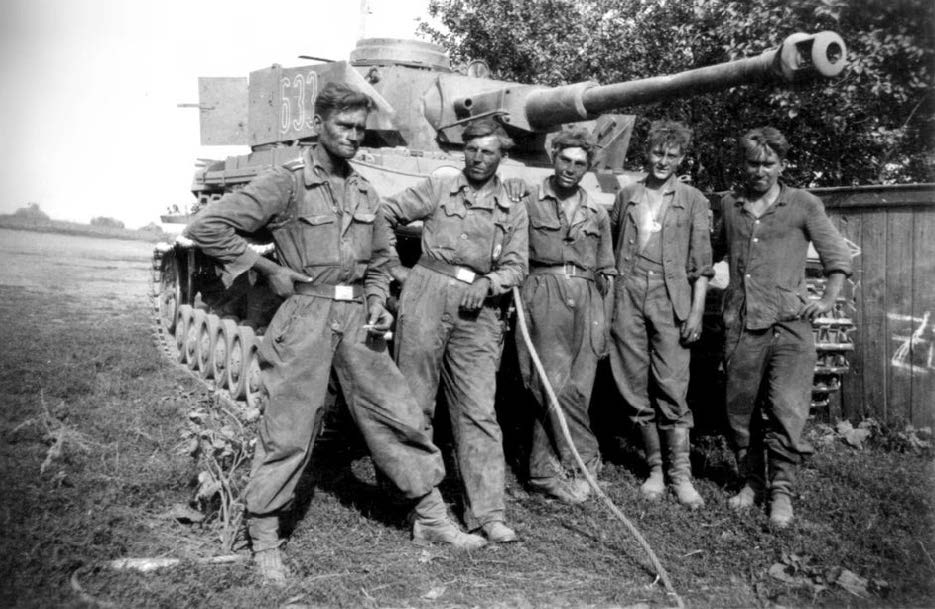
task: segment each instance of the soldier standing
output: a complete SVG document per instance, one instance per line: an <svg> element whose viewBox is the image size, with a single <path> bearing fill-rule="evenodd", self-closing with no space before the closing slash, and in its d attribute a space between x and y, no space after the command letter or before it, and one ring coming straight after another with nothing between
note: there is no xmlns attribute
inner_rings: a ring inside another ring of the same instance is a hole
<svg viewBox="0 0 935 609"><path fill-rule="evenodd" d="M713 276L708 202L699 191L681 182L675 174L690 143L691 131L683 124L671 121L656 121L651 125L646 148L646 180L626 187L617 196L610 220L616 240L617 281L612 329L614 348L611 352L611 364L615 382L630 410L630 419L640 430L650 475L640 488L641 495L650 500L660 500L664 491L661 433L668 451L668 472L671 487L680 503L695 509L705 504L691 483L689 431L694 421L686 400L689 380L690 346L700 337L708 278Z"/></svg>
<svg viewBox="0 0 935 609"><path fill-rule="evenodd" d="M783 135L771 126L751 130L739 140L746 183L740 190L725 197L721 203L721 218L714 236L715 258L729 258L729 280L723 314L725 327L726 405L729 425L739 467L745 482L740 492L729 500L730 507L740 510L750 507L770 491L770 522L779 527L787 527L793 519L791 498L797 464L813 450L801 436L809 410L816 355L811 320L832 309L851 267L848 247L826 214L820 200L808 192L785 185L779 179L785 167L789 144ZM818 252L827 282L820 300L808 300L805 277L806 255L810 241Z"/></svg>
<svg viewBox="0 0 935 609"><path fill-rule="evenodd" d="M603 294L610 288L615 271L609 217L603 207L588 198L587 192L579 186L593 159L594 148L585 131L563 131L552 140L554 174L545 179L528 203L530 273L522 287L523 304L528 312L530 336L566 418L572 440L589 470L596 477L600 467L598 443L591 429L588 409L598 361L606 352L607 332ZM521 374L527 387L533 394L539 406L534 422L529 467L529 487L567 503L580 503L588 497L589 489L586 479L576 473L577 468L524 342L517 332L517 349Z"/></svg>
<svg viewBox="0 0 935 609"><path fill-rule="evenodd" d="M466 549L484 545L483 537L464 534L449 520L445 504L436 487L445 474L440 453L424 430L422 412L388 353L382 337L394 320L384 306L389 286L388 264L393 256L391 231L379 208L381 202L373 187L346 162L357 153L373 103L369 97L346 85L329 83L316 98L314 122L319 140L303 150L303 161L271 170L204 209L185 230L205 252L223 262L233 277L251 268L263 274L274 292L286 299L271 321L259 352L262 377L269 399L260 426L250 481L245 492L248 532L260 574L268 581L283 582L287 576L280 552L279 515L291 503L299 477L310 457L319 410L323 405L332 366L338 376L349 408L377 465L407 497L415 500L413 534L415 541L441 541ZM256 254L237 231L251 233L265 227L271 230L280 264Z"/></svg>
<svg viewBox="0 0 935 609"><path fill-rule="evenodd" d="M524 205L511 203L507 190L495 173L512 141L498 123L488 119L471 123L463 132L465 163L463 171L452 177L432 177L385 201L384 214L392 227L423 219L422 257L406 278L401 294L396 349L397 362L424 412L428 429L434 416L436 395L441 381L450 416L456 456L464 488L465 507L464 520L469 530L479 530L492 542L516 541L516 533L506 526L504 496L505 466L501 431L494 410L496 375L502 337L500 295L520 284L527 271L527 215Z"/></svg>

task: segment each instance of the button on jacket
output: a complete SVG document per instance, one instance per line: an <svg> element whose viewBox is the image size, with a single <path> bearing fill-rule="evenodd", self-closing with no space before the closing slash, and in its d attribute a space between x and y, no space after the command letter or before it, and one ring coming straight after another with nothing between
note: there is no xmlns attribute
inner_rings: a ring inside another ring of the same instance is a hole
<svg viewBox="0 0 935 609"><path fill-rule="evenodd" d="M663 217L661 231L663 272L667 291L677 318L683 322L690 313L692 297L691 283L700 276L713 277L712 254L710 238L710 223L708 203L702 192L672 177L664 187L664 195L671 198ZM610 217L611 226L615 239L615 248L618 274L626 276L631 270L639 255L638 223L639 219L637 207L644 195L645 185L641 181L624 188L617 196Z"/></svg>
<svg viewBox="0 0 935 609"><path fill-rule="evenodd" d="M349 166L343 193L334 193L326 171L315 157L327 153L314 145L303 150L303 165L275 168L258 177L245 187L208 206L198 214L186 232L208 254L226 265L228 281L252 267L258 256L239 232L251 233L265 227L272 233L280 263L313 279L315 284L351 284L364 280L367 295L375 295L385 302L390 278L387 269L390 261L396 259L391 231L380 210L380 199L373 186Z"/></svg>
<svg viewBox="0 0 935 609"><path fill-rule="evenodd" d="M754 330L767 328L777 322L796 319L799 311L807 301L807 288L805 278L806 259L809 241L813 243L819 255L824 273L841 272L849 275L851 271L850 253L844 241L829 219L820 200L808 192L781 184L779 198L758 218L748 211L745 198L738 194L729 194L721 201L721 216L713 238L717 259L728 256L730 273L724 309L724 323L730 328Z"/></svg>
<svg viewBox="0 0 935 609"><path fill-rule="evenodd" d="M463 173L449 177L431 177L387 200L384 205L384 212L391 226L424 220L422 235L422 254L439 261L454 265L465 266L491 279L491 295L499 295L520 284L527 273L528 233L528 221L525 206L512 204L499 178L494 176L481 192L473 191Z"/></svg>

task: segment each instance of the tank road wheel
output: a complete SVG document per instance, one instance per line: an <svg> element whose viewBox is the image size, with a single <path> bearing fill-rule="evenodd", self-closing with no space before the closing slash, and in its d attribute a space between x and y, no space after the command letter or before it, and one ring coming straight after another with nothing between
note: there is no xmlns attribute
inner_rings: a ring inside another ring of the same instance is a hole
<svg viewBox="0 0 935 609"><path fill-rule="evenodd" d="M220 319L216 314L207 314L203 322L200 327L196 347L196 354L198 361L198 367L201 377L206 379L213 378L214 368L213 361L215 341L216 341L218 334Z"/></svg>
<svg viewBox="0 0 935 609"><path fill-rule="evenodd" d="M236 400L243 399L245 395L247 376L247 366L249 362L250 351L255 341L255 334L252 328L245 326L238 326L237 331L232 340L229 349L229 363L227 373L227 384L231 397Z"/></svg>
<svg viewBox="0 0 935 609"><path fill-rule="evenodd" d="M212 358L213 372L213 376L219 389L227 388L228 382L229 351L233 338L237 331L237 325L235 320L231 319L221 319L218 324L216 336L214 342L214 349Z"/></svg>
<svg viewBox="0 0 935 609"><path fill-rule="evenodd" d="M196 309L192 316L192 322L187 328L185 343L185 360L190 370L197 370L199 362L198 360L197 347L201 326L205 323L206 313L202 309Z"/></svg>
<svg viewBox="0 0 935 609"><path fill-rule="evenodd" d="M156 295L158 308L159 320L164 331L170 334L174 333L178 318L178 311L181 301L181 286L179 280L178 262L174 253L170 250L162 260L159 281L156 287Z"/></svg>
<svg viewBox="0 0 935 609"><path fill-rule="evenodd" d="M255 408L261 412L264 410L266 393L262 381L259 362L258 350L263 338L258 337L254 339L252 346L248 351L248 358L245 368L246 372L245 387L245 398L249 407Z"/></svg>
<svg viewBox="0 0 935 609"><path fill-rule="evenodd" d="M178 307L178 312L176 316L175 331L176 345L178 352L178 361L182 363L186 363L186 350L185 345L188 334L188 328L191 323L194 310L190 305L185 304Z"/></svg>

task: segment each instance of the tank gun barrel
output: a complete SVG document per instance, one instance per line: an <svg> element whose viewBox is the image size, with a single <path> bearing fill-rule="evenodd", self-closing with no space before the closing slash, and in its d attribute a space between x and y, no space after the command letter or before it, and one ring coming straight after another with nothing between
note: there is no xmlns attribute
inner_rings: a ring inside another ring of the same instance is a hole
<svg viewBox="0 0 935 609"><path fill-rule="evenodd" d="M799 82L817 76L828 78L836 76L842 71L846 63L846 46L836 32L824 31L814 34L795 33L786 38L780 47L766 51L758 56L723 63L674 74L605 85L587 82L552 88L538 88L530 91L525 101L525 122L534 130L546 129L564 123L582 121L615 109L714 90L722 90L733 86L755 82ZM516 124L515 116L508 121Z"/></svg>

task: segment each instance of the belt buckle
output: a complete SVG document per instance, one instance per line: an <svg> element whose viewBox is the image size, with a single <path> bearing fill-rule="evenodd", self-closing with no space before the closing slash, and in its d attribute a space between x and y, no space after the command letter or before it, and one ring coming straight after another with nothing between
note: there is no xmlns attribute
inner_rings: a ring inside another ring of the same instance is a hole
<svg viewBox="0 0 935 609"><path fill-rule="evenodd" d="M564 271L565 275L573 277L577 275L577 267L573 264L569 263L565 263L564 267Z"/></svg>
<svg viewBox="0 0 935 609"><path fill-rule="evenodd" d="M354 293L353 286L347 285L335 285L334 288L334 300L339 301L352 301L354 298Z"/></svg>
<svg viewBox="0 0 935 609"><path fill-rule="evenodd" d="M455 274L455 278L461 281L469 284L473 283L476 276L476 273L466 268L459 266Z"/></svg>

